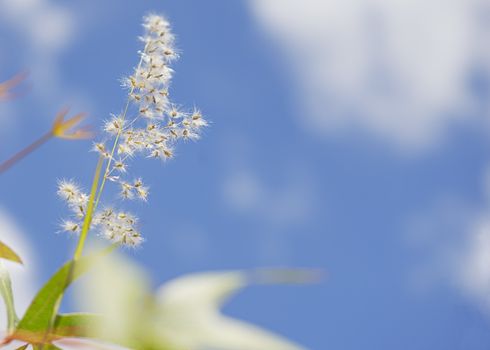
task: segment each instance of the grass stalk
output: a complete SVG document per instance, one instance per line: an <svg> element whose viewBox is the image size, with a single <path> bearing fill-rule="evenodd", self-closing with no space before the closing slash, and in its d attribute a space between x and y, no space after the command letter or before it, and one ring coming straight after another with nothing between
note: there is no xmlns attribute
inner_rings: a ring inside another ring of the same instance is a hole
<svg viewBox="0 0 490 350"><path fill-rule="evenodd" d="M87 209L79 239L74 253L73 260L75 261L81 258L86 239L91 225L94 209L95 198L97 191L100 178L101 171L104 161L103 157L99 157L94 176L91 188L90 196L88 202Z"/></svg>

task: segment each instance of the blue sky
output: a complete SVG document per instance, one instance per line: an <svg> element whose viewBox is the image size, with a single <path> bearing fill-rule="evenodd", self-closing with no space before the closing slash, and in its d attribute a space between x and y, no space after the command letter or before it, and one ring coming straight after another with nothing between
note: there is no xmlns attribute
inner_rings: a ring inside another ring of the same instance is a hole
<svg viewBox="0 0 490 350"><path fill-rule="evenodd" d="M490 225L487 219L489 204L487 96L489 77L484 44L486 36L484 19L475 20L476 9L489 7L488 1L400 1L396 4L370 0L361 5L354 1L291 1L116 1L18 1L0 0L0 77L5 79L19 70L30 68L31 94L0 106L0 158L5 158L47 129L56 111L68 103L74 111L89 111L91 123L98 126L111 114L121 111L125 95L118 82L136 64L141 17L149 11L162 12L171 20L183 56L174 66L176 73L172 88L173 101L186 106L198 106L212 123L200 141L179 146L176 159L164 164L149 161L135 162L132 172L143 177L152 189L149 204L136 206L146 241L140 249L126 252L150 270L156 283L193 271L283 266L320 268L327 272L323 283L303 286L254 287L242 292L225 311L283 334L311 349L487 349L490 345ZM36 255L36 284L43 282L72 252L75 238L56 233L60 221L67 213L56 197L56 181L61 178L75 178L88 188L96 160L88 142L53 141L2 176L0 207L16 223Z"/></svg>

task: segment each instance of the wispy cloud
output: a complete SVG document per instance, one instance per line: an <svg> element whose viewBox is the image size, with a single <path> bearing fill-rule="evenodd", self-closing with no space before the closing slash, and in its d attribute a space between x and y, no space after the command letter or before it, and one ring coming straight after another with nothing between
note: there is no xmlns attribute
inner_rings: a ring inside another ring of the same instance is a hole
<svg viewBox="0 0 490 350"><path fill-rule="evenodd" d="M316 183L305 173L297 172L293 168L283 172L287 175L282 176L272 183L263 178L258 170L250 166L240 166L229 171L224 180L222 189L225 206L230 209L239 217L245 218L246 222L252 222L258 226L260 239L257 258L263 263L285 263L290 257L291 249L291 234L298 232L305 234L305 228L317 213L315 209L317 201L314 188Z"/></svg>
<svg viewBox="0 0 490 350"><path fill-rule="evenodd" d="M33 81L43 83L35 86L34 92L44 97L55 95L61 90L61 84L57 66L60 56L73 40L76 30L76 22L74 13L66 7L46 0L0 0L0 12L1 28L18 40L19 47L15 48L15 54L7 51L14 49L10 47L0 47L0 51L4 57L15 56L16 63L26 65L30 69ZM27 67L18 67L22 69Z"/></svg>
<svg viewBox="0 0 490 350"><path fill-rule="evenodd" d="M223 185L224 198L227 204L238 213L250 215L263 221L271 225L276 229L286 227L292 224L303 223L310 217L313 211L313 203L314 199L312 186L308 185L309 182L303 177L299 175L290 179L282 186L278 188L268 185L261 179L257 173L248 168L241 170L237 169L230 173Z"/></svg>
<svg viewBox="0 0 490 350"><path fill-rule="evenodd" d="M24 262L23 266L9 262L5 262L12 279L12 286L14 293L17 312L21 315L26 310L34 295L36 282L36 263L35 258L28 243L25 239L22 231L13 218L7 211L0 207L0 224L1 240L18 253ZM0 315L0 329L6 329L6 321L2 312Z"/></svg>
<svg viewBox="0 0 490 350"><path fill-rule="evenodd" d="M458 270L460 285L465 293L466 293L484 307L487 312L490 312L490 219L482 220L476 224L471 233L469 241L467 245L466 250Z"/></svg>
<svg viewBox="0 0 490 350"><path fill-rule="evenodd" d="M490 167L486 172L484 178L484 187L487 197L487 201L486 205L474 218L468 225L468 229L465 236L465 244L461 245L460 249L461 251L460 258L454 266L455 273L456 271L458 284L464 293L477 302L490 314L490 215Z"/></svg>
<svg viewBox="0 0 490 350"><path fill-rule="evenodd" d="M323 135L345 129L361 129L406 151L420 151L436 144L443 139L448 128L456 121L469 119L476 102L476 97L469 83L476 70L480 75L480 79L489 79L488 41L489 33L484 16L490 5L486 0L369 0L365 1L353 0L250 0L251 7L262 26L284 49L291 69L297 81L296 86L301 105L308 113L301 113L301 120L310 131Z"/></svg>
<svg viewBox="0 0 490 350"><path fill-rule="evenodd" d="M430 208L426 208L417 216L408 221L409 242L418 258L418 264L413 272L411 286L423 291L431 290L435 287L443 286L459 291L461 295L490 315L490 172L490 168L484 176L483 186L487 193L486 203L481 206L475 206L456 198L449 198L441 199Z"/></svg>

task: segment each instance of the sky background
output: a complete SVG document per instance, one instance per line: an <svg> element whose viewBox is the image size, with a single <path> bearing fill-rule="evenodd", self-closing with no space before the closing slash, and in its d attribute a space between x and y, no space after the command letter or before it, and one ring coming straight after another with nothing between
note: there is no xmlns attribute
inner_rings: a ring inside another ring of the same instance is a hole
<svg viewBox="0 0 490 350"><path fill-rule="evenodd" d="M314 350L333 349L489 349L490 345L490 156L488 105L490 89L490 2L486 0L268 0L94 1L0 0L0 80L5 80L20 70L29 69L31 90L25 97L0 104L0 159L4 159L46 131L58 109L69 104L73 112L86 111L95 127L122 108L126 96L118 81L137 65L141 17L150 11L164 13L172 23L182 57L174 66L176 72L171 91L174 101L188 107L198 106L212 123L199 142L179 145L176 158L164 164L148 160L134 162L131 173L142 176L151 187L149 203L135 207L146 241L141 248L126 252L151 271L156 286L173 277L196 271L288 266L324 269L327 277L321 283L302 286L264 286L245 289L224 311L280 333ZM27 304L34 287L42 284L72 253L76 239L56 232L68 211L56 197L57 179L74 178L88 189L96 162L89 143L54 140L3 175L0 185L0 236L27 257L27 269L15 271L14 284L21 305Z"/></svg>

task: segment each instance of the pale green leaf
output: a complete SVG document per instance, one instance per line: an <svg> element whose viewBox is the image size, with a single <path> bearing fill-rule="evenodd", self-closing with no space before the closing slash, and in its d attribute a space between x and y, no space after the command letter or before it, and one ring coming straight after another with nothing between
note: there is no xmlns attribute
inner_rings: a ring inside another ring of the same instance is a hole
<svg viewBox="0 0 490 350"><path fill-rule="evenodd" d="M295 283L312 280L313 275L303 270L226 271L190 274L167 282L153 295L146 272L132 261L117 254L112 254L103 259L87 280L77 285L77 295L82 309L90 308L105 316L96 332L98 339L110 340L114 343L134 349L183 350L213 349L228 350L304 350L303 347L281 336L251 324L224 315L221 311L223 304L237 292L251 284L262 283Z"/></svg>
<svg viewBox="0 0 490 350"><path fill-rule="evenodd" d="M223 304L234 294L248 285L257 281L254 275L243 271L226 271L222 272L210 272L190 274L173 280L163 285L156 294L160 309L158 320L158 331L156 335L171 342L179 349L198 349L205 348L235 350L305 350L299 345L295 344L283 337L251 324L223 315L220 310ZM267 278L268 282L291 282L290 275L287 270L278 270L278 275L274 277L274 270L268 270ZM298 271L289 270L294 276Z"/></svg>
<svg viewBox="0 0 490 350"><path fill-rule="evenodd" d="M145 271L129 259L113 254L101 260L100 265L89 275L89 280L77 285L80 306L84 309L88 308L104 314L104 321L96 333L116 344L135 349L158 349L185 350L208 349L245 350L305 350L305 348L283 337L248 323L223 315L221 308L235 293L251 284L260 283L295 283L311 279L310 275L300 270L269 270L261 272L234 271L199 273L181 277L165 283L157 292L153 294Z"/></svg>
<svg viewBox="0 0 490 350"><path fill-rule="evenodd" d="M12 261L18 263L23 264L22 260L21 259L12 249L2 242L0 240L0 258L1 258Z"/></svg>
<svg viewBox="0 0 490 350"><path fill-rule="evenodd" d="M145 273L144 269L131 261L118 254L112 254L103 258L95 270L74 289L79 303L79 308L83 310L89 309L104 316L104 322L96 331L96 338L110 341L131 348L148 348L153 343L152 332L152 325L151 284ZM161 349L162 347L155 347Z"/></svg>
<svg viewBox="0 0 490 350"><path fill-rule="evenodd" d="M14 300L11 283L10 275L7 270L2 261L0 261L0 294L4 301L6 307L7 325L7 331L9 334L13 332L15 328L17 320L18 321L15 309Z"/></svg>

